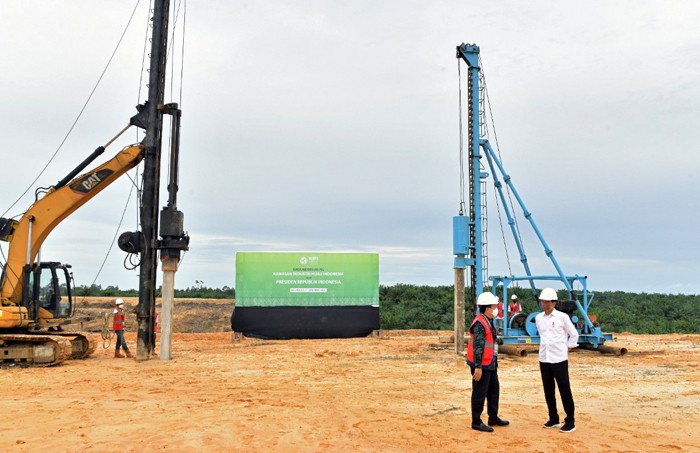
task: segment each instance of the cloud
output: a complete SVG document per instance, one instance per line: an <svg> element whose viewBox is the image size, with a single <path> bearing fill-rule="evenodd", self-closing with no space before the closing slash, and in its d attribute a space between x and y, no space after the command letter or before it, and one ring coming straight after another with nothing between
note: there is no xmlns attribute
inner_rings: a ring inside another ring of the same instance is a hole
<svg viewBox="0 0 700 453"><path fill-rule="evenodd" d="M382 283L448 284L452 283L451 218L459 207L459 135L457 63L454 48L465 41L479 44L494 121L488 138L499 147L507 170L565 272L589 275L592 286L609 289L700 292L700 284L688 276L700 273L700 245L693 227L700 220L694 208L700 131L695 124L700 110L700 66L699 5L647 2L573 4L505 2L399 2L301 3L281 0L256 4L213 2L204 7L188 5L182 83L175 70L173 96L183 107L178 205L193 241L179 269L175 285L191 286L198 279L213 287L233 284L236 250L378 250ZM0 55L7 69L0 74L3 133L0 138L6 171L0 207L3 211L22 193L60 144L109 58L135 5L117 2L94 5L66 0L60 7L44 1L29 7L3 3L0 20ZM136 104L145 98L141 67L147 13L145 4L140 7L121 48L73 133L38 183L45 186L59 180L97 146L106 142L128 122ZM45 252L71 259L77 274L94 276L116 231L136 228L138 211L132 199L122 228L117 227L131 185L124 179L70 217L47 241ZM489 194L489 270L494 274L508 273L495 203ZM134 272L123 269L123 253L115 250L98 278L99 283L134 287ZM527 234L526 250L533 267L549 273L551 267L537 239ZM513 273L521 266L511 239L506 238ZM139 138L131 131L113 146L114 152ZM31 192L11 211L12 216L32 203ZM176 51L171 61L177 67L182 60Z"/></svg>

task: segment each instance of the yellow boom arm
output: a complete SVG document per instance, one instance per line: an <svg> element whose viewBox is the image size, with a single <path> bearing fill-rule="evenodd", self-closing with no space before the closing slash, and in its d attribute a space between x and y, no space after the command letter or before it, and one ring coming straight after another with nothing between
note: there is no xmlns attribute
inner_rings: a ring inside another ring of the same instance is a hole
<svg viewBox="0 0 700 453"><path fill-rule="evenodd" d="M13 223L11 231L5 237L10 245L0 294L3 300L8 300L17 305L21 300L23 265L33 263L43 243L52 230L63 220L129 170L137 165L143 158L143 145L136 144L125 148L104 164L82 175L76 177L62 187L50 189L44 197L38 200L27 210L19 221Z"/></svg>

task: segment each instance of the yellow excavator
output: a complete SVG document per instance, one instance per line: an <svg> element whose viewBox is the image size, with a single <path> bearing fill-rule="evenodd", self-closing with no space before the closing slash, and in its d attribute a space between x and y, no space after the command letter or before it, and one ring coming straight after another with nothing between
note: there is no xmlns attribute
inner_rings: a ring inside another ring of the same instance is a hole
<svg viewBox="0 0 700 453"><path fill-rule="evenodd" d="M56 262L42 261L40 249L49 234L59 223L133 167L143 161L139 215L140 231L122 233L118 242L120 249L131 254L139 254L139 302L136 308L137 326L137 359L147 361L153 350L152 336L155 311L157 262L159 252L163 267L163 300L172 303L174 288L174 275L177 270L181 252L188 250L189 237L184 231L184 214L177 209L177 202L181 111L176 103L165 103L170 1L154 0L149 10L151 37L150 67L148 81L148 100L136 106L137 114L130 118L129 124L110 141L96 150L57 184L37 193L36 200L23 215L13 218L0 218L0 240L9 242L8 254L0 279L0 363L22 363L35 366L49 366L58 364L70 358L86 358L95 350L96 342L91 333L73 331L76 323L70 266ZM104 164L84 172L99 155L131 126L143 129L146 134L141 142L124 148ZM168 193L168 204L158 212L163 132L163 118L167 115L171 117Z"/></svg>
<svg viewBox="0 0 700 453"><path fill-rule="evenodd" d="M40 248L53 229L62 221L141 161L144 156L144 145L137 144L126 147L105 163L78 176L88 165L104 152L105 147L101 146L57 184L51 187L29 207L19 220L0 218L0 240L9 242L8 254L0 282L0 363L17 363L35 366L53 366L71 358L77 359L87 357L97 348L94 336L88 332L73 332L64 330L63 326L74 322L74 308L70 265L57 262L41 262Z"/></svg>

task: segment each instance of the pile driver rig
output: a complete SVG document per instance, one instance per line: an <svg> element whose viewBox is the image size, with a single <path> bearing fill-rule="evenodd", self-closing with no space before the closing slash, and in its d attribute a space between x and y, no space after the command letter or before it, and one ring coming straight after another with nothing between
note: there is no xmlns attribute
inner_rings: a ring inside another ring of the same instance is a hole
<svg viewBox="0 0 700 453"><path fill-rule="evenodd" d="M471 311L475 312L476 297L489 285L492 293L507 303L509 299L509 289L513 283L524 282L528 285L539 310L531 313L522 313L509 317L508 310L503 310L503 324L499 333L499 344L515 346L514 353L519 354L518 346L539 344L539 336L534 318L542 309L538 299L536 282L557 282L564 287L566 298L557 302L557 309L567 314L578 328L580 347L620 355L625 353L626 349L607 346L605 342L613 339L612 334L603 333L594 316L589 315L589 310L594 294L587 289L587 277L576 274L571 275L564 272L515 187L512 180L486 136L484 86L479 47L473 44L461 44L456 48L459 64L464 61L468 68L467 136L468 158L464 160L460 142L461 201L459 215L453 217L453 246L455 278L455 347L458 354L463 351L464 318L464 270L469 267ZM486 253L485 182L490 177L501 202L526 275L488 276L487 257ZM538 239L557 273L549 275L532 275L517 226L513 210L509 208L507 193L512 194ZM465 212L464 192L468 192L469 211ZM464 165L468 165L468 186L464 180ZM580 285L581 289L576 292L575 285Z"/></svg>

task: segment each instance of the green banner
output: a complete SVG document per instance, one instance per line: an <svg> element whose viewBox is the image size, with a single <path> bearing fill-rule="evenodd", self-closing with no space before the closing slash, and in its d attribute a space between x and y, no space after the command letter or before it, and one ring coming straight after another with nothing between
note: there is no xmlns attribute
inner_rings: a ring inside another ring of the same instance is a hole
<svg viewBox="0 0 700 453"><path fill-rule="evenodd" d="M238 252L236 256L236 307L308 306L352 306L379 305L379 285L378 254L368 253L314 253L296 252L292 253L254 252Z"/></svg>

